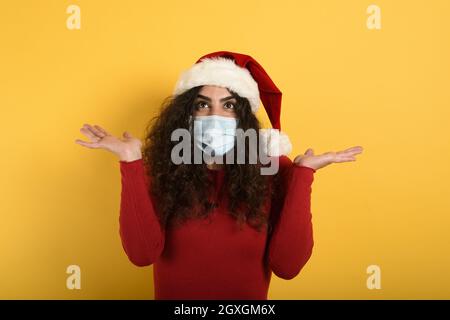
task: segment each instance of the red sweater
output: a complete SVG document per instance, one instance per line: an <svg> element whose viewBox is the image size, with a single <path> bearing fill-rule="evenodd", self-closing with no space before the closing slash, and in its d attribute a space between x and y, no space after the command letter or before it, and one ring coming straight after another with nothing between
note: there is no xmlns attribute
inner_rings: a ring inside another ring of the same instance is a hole
<svg viewBox="0 0 450 320"><path fill-rule="evenodd" d="M180 227L167 227L163 230L158 221L153 204L157 200L149 195L148 189L151 184L142 159L129 162L119 161L121 174L120 234L123 247L130 261L137 266L153 265L155 299L266 299L272 272L280 278L291 279L297 275L311 256L313 245L313 232L310 207L311 187L315 170L311 168L295 165L286 155L279 158L282 178L282 192L285 201L269 201L271 217L275 219L274 229L269 236L266 231L259 232L247 224L239 231L236 220L228 213L226 197L218 197L224 178L224 169L208 171L215 184L215 190L210 195L219 204L207 219L191 219Z"/></svg>

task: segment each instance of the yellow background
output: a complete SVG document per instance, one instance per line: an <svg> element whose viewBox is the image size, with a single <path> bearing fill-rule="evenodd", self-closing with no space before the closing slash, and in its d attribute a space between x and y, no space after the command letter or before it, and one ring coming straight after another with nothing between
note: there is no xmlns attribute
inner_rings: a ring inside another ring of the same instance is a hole
<svg viewBox="0 0 450 320"><path fill-rule="evenodd" d="M331 1L69 1L2 1L0 8L0 105L1 109L0 298L48 299L153 298L152 267L138 268L129 263L122 249L118 232L120 193L120 174L117 158L106 151L86 149L74 143L83 123L100 124L118 136L126 129L142 139L146 122L156 113L164 97L170 94L180 72L191 65L203 54L219 50L248 53L262 64L283 93L282 126L292 140L294 148L291 158L311 147L318 153L360 145L365 149L356 162L331 165L318 171L313 185L312 206L315 240L314 253L300 275L289 281L272 277L269 299L336 299L450 298L450 210L449 183L450 141L449 108L450 42L449 1ZM81 266L81 290L67 290L66 269L71 263ZM381 31L366 28L367 7L373 3L381 8ZM68 30L66 9L71 3L81 7L81 30ZM373 263L381 268L381 290L368 290L366 268ZM267 124L263 112L260 118Z"/></svg>

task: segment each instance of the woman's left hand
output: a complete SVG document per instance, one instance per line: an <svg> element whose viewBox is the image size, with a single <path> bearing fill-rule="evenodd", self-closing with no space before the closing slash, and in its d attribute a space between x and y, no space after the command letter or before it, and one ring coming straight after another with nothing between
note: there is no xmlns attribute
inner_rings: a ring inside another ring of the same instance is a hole
<svg viewBox="0 0 450 320"><path fill-rule="evenodd" d="M361 146L355 146L345 150L336 152L327 152L320 155L314 155L314 152L312 148L307 149L304 155L299 155L294 159L294 163L299 166L303 166L312 168L317 170L326 166L332 163L338 163L342 162L355 161L355 155L360 154L363 149Z"/></svg>

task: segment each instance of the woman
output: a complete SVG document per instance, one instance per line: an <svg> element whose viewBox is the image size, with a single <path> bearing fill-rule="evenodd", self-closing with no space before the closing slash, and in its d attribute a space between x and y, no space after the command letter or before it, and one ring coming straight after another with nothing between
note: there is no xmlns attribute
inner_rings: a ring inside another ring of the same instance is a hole
<svg viewBox="0 0 450 320"><path fill-rule="evenodd" d="M257 138L258 144L271 161L276 160L279 166L275 175L263 175L260 170L267 165L258 160L255 164L248 162L251 148L249 139L244 142L245 163L225 161L227 156L237 148L236 130L260 130L260 125L255 114L261 99L274 128L279 129L281 94L262 67L250 56L220 50L202 57L193 67L181 75L172 97L166 101L161 113L149 126L144 143L127 132L120 138L115 137L98 125L85 124L81 131L90 141L76 140L80 145L90 148L100 148L115 153L119 158L122 188L120 214L120 234L124 250L132 263L138 266L154 265L155 299L266 299L272 272L284 279L293 279L310 258L313 246L313 235L310 206L311 188L315 171L332 163L355 161L355 155L362 152L361 146L315 156L312 148L292 161L285 154L291 148L286 135L262 135ZM200 162L180 163L174 160L174 148L177 143L171 134L179 128L193 134L192 150L201 150L206 157ZM198 134L194 128L197 123L205 131ZM228 139L231 131L234 140Z"/></svg>

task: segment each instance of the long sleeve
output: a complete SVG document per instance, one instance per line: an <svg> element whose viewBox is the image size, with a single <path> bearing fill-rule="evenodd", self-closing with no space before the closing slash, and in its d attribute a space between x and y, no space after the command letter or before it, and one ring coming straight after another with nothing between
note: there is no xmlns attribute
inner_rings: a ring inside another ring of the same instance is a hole
<svg viewBox="0 0 450 320"><path fill-rule="evenodd" d="M313 232L311 208L311 188L314 177L315 169L307 167L294 165L290 159L283 156L280 160L280 173L282 180L281 186L278 192L281 192L280 200L272 206L271 214L275 225L269 241L268 250L268 258L269 264L273 272L279 277L285 279L291 279L298 275L300 271L309 259L312 253L313 245Z"/></svg>
<svg viewBox="0 0 450 320"><path fill-rule="evenodd" d="M155 211L152 200L148 192L150 183L148 175L146 173L142 158L131 162L119 161L121 176L121 197L119 223L120 229L119 231L123 248L131 262L138 266L148 266L155 262L162 252L164 245L165 234L160 224Z"/></svg>

